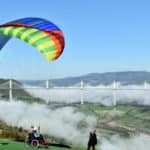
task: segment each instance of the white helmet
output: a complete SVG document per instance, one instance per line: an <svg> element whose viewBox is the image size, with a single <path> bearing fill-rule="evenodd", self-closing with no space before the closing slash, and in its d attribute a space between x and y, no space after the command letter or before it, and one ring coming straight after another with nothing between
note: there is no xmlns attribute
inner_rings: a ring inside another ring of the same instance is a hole
<svg viewBox="0 0 150 150"><path fill-rule="evenodd" d="M35 125L34 130L35 131L37 131L37 127Z"/></svg>

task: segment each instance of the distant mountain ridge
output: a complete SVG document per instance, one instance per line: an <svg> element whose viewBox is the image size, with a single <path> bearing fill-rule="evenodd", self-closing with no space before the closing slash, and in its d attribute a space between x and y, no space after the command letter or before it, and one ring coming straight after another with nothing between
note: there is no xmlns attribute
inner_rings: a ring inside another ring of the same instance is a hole
<svg viewBox="0 0 150 150"><path fill-rule="evenodd" d="M126 71L122 72L115 72L97 73L90 73L85 75L73 77L68 77L57 79L49 79L49 82L50 86L69 86L80 85L81 80L83 81L85 85L87 85L96 86L101 84L105 85L112 84L113 81L115 81L119 82L124 85L130 84L134 84L138 85L143 84L146 80L149 84L150 82L150 72L144 71ZM31 81L24 81L24 83L29 83L33 85L41 84L45 81L42 80L34 81L29 80Z"/></svg>

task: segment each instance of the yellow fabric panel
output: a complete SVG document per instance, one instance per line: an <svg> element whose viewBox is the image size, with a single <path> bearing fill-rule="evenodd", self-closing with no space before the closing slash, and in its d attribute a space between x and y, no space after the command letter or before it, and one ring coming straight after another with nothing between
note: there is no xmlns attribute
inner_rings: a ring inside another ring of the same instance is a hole
<svg viewBox="0 0 150 150"><path fill-rule="evenodd" d="M37 46L36 48L40 50L50 47L55 44L54 43L51 39L50 41L46 41L43 43Z"/></svg>
<svg viewBox="0 0 150 150"><path fill-rule="evenodd" d="M32 39L28 41L30 42L28 43L32 44L36 41L42 38L48 36L42 32L39 31L39 34L34 36L35 37L30 38Z"/></svg>
<svg viewBox="0 0 150 150"><path fill-rule="evenodd" d="M49 52L42 54L45 56L46 60L51 61L49 60L54 60L55 54L56 56L56 51L52 50L54 51L49 51Z"/></svg>
<svg viewBox="0 0 150 150"><path fill-rule="evenodd" d="M13 37L17 37L15 36L22 30L26 28L24 27L16 27L16 30L15 28L12 34Z"/></svg>
<svg viewBox="0 0 150 150"><path fill-rule="evenodd" d="M29 28L28 31L24 32L21 36L21 40L23 40L29 35L32 33L36 32L38 30L31 28Z"/></svg>
<svg viewBox="0 0 150 150"><path fill-rule="evenodd" d="M8 35L9 31L14 27L6 27L4 30L4 34L7 35Z"/></svg>

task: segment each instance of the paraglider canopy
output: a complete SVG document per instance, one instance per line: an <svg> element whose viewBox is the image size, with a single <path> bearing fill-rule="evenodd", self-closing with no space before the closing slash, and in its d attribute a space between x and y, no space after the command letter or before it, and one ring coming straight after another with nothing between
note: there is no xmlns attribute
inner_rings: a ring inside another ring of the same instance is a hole
<svg viewBox="0 0 150 150"><path fill-rule="evenodd" d="M34 47L43 54L47 61L48 60L49 61L57 59L62 53L64 48L65 43L64 40L64 36L61 30L53 23L44 19L32 17L28 18L26 18L20 19L6 23L2 25L0 25L0 49L4 48L3 47L11 37L15 37L28 43Z"/></svg>

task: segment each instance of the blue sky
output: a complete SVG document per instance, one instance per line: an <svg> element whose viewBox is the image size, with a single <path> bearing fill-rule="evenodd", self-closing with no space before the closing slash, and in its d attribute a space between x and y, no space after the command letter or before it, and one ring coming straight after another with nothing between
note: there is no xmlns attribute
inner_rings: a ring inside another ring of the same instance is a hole
<svg viewBox="0 0 150 150"><path fill-rule="evenodd" d="M47 62L41 54L34 48L26 43L16 39L11 39L0 52L0 78L30 79L42 79L57 78L69 76L83 75L84 74L94 72L111 72L116 71L139 70L143 70L150 71L150 8L149 10L150 1L142 0L91 0L77 0L73 1L69 0L26 0L21 1L19 0L8 1L10 0L1 1L0 18L0 23L2 24L6 22L25 17L40 17L51 21L58 25L62 30L65 36L66 45L63 53L58 60L51 62Z"/></svg>

